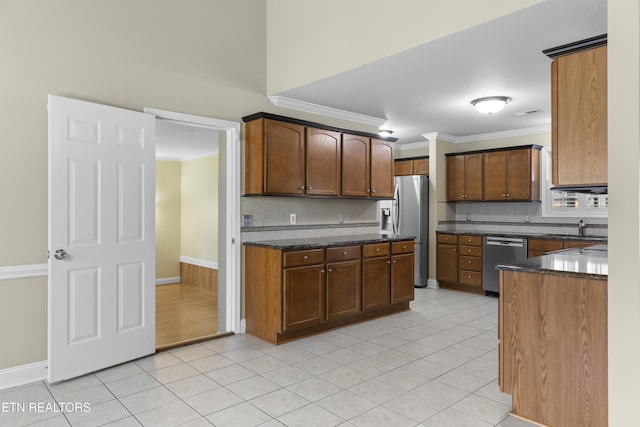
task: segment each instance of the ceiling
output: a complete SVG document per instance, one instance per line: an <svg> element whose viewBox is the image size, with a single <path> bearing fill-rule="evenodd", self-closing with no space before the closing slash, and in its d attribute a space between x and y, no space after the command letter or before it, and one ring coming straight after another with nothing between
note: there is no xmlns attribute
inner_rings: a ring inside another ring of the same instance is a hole
<svg viewBox="0 0 640 427"><path fill-rule="evenodd" d="M388 120L380 128L391 129L399 144L425 142L424 134L435 132L447 134L461 140L473 135L529 129L549 128L550 122L550 59L543 54L542 50L607 33L607 0L548 0L534 6L337 75L276 94L282 97ZM486 96L507 96L513 99L501 112L490 115L479 114L470 104L470 100ZM393 32L393 25L402 25L390 18L385 30ZM530 110L542 111L518 117L513 114Z"/></svg>
<svg viewBox="0 0 640 427"><path fill-rule="evenodd" d="M156 119L156 159L160 160L183 161L217 154L219 150L219 131L214 129L196 126L167 120Z"/></svg>

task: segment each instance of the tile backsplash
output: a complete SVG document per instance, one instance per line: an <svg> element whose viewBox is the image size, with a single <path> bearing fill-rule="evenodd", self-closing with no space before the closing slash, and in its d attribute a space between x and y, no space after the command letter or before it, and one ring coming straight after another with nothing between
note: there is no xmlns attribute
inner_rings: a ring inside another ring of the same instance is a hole
<svg viewBox="0 0 640 427"><path fill-rule="evenodd" d="M447 231L512 232L570 235L578 235L577 223L582 219L586 225L585 236L606 237L608 233L608 218L556 217L544 217L541 212L542 208L542 203L520 202L497 203L485 202L466 202L464 203L448 203L447 216L446 220L439 222L438 230Z"/></svg>
<svg viewBox="0 0 640 427"><path fill-rule="evenodd" d="M378 202L374 200L318 198L298 197L250 196L241 198L241 207L242 215L252 215L252 226L242 228L242 241L284 238L311 237L375 233L379 232ZM290 213L296 213L296 225L290 225Z"/></svg>

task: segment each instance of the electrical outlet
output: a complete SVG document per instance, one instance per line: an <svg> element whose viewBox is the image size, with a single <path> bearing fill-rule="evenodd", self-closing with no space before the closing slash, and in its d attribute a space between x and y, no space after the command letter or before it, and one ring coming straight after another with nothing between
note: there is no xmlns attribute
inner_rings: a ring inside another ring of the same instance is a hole
<svg viewBox="0 0 640 427"><path fill-rule="evenodd" d="M296 223L296 214L294 213L290 213L290 224L295 225Z"/></svg>

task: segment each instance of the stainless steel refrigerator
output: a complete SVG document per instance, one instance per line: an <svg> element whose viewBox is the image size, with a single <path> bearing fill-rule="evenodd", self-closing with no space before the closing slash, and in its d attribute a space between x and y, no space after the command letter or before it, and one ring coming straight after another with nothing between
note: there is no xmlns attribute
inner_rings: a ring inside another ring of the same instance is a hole
<svg viewBox="0 0 640 427"><path fill-rule="evenodd" d="M393 222L393 233L405 236L415 236L415 254L414 277L416 287L427 287L428 270L428 175L395 176L395 189L391 215Z"/></svg>

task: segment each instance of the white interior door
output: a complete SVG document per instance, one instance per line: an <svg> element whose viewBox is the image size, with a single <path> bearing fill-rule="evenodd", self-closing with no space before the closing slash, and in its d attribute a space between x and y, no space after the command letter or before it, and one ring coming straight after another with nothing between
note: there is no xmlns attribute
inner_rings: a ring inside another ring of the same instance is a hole
<svg viewBox="0 0 640 427"><path fill-rule="evenodd" d="M53 382L68 379L149 354L155 350L155 117L148 114L49 95L49 264L48 381Z"/></svg>

